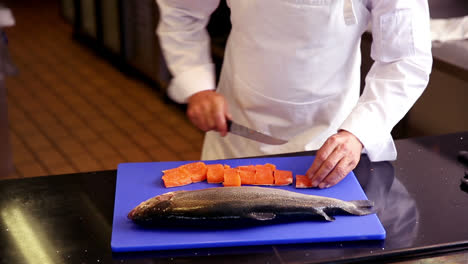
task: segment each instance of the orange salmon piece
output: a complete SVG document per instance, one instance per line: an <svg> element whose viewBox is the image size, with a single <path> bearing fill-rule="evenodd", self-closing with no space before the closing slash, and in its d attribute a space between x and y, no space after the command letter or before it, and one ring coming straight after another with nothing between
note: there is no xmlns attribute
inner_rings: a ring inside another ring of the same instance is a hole
<svg viewBox="0 0 468 264"><path fill-rule="evenodd" d="M207 182L210 183L222 183L224 180L224 166L221 164L208 164L207 167Z"/></svg>
<svg viewBox="0 0 468 264"><path fill-rule="evenodd" d="M241 179L239 173L239 171L235 168L229 168L224 170L224 180L223 185L226 186L241 186Z"/></svg>
<svg viewBox="0 0 468 264"><path fill-rule="evenodd" d="M187 169L178 167L173 169L163 171L164 175L163 174L162 179L166 188L172 187L176 187L190 184L192 183L192 179L188 170Z"/></svg>
<svg viewBox="0 0 468 264"><path fill-rule="evenodd" d="M307 176L303 175L296 175L296 188L312 188L312 183L311 181Z"/></svg>
<svg viewBox="0 0 468 264"><path fill-rule="evenodd" d="M255 170L255 165L241 165L243 166L238 166L237 169L247 171L255 171L256 169Z"/></svg>
<svg viewBox="0 0 468 264"><path fill-rule="evenodd" d="M256 165L255 168L256 169L255 176L255 184L258 185L273 185L274 183L273 171L271 167L272 166L262 165Z"/></svg>
<svg viewBox="0 0 468 264"><path fill-rule="evenodd" d="M293 176L292 171L280 170L275 170L273 171L274 177L274 185L288 185L292 184L293 180Z"/></svg>
<svg viewBox="0 0 468 264"><path fill-rule="evenodd" d="M267 163L263 166L266 166L270 167L273 171L276 170L276 165L268 163Z"/></svg>
<svg viewBox="0 0 468 264"><path fill-rule="evenodd" d="M203 181L207 179L207 167L205 163L201 162L195 162L191 163L185 164L179 167L184 168L189 172L193 183L199 182Z"/></svg>
<svg viewBox="0 0 468 264"><path fill-rule="evenodd" d="M244 184L251 185L255 184L255 172L256 170L254 165L249 165L245 166L239 166L237 167L241 180L241 184L244 185Z"/></svg>

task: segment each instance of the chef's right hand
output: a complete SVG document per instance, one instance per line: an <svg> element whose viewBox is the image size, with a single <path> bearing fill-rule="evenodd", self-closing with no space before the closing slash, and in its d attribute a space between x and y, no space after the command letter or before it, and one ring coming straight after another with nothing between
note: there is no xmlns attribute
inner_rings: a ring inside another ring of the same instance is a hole
<svg viewBox="0 0 468 264"><path fill-rule="evenodd" d="M225 98L220 94L212 90L207 90L198 92L189 97L188 102L187 116L195 126L206 132L212 130L218 131L224 137L227 133L227 124L226 120L231 118Z"/></svg>

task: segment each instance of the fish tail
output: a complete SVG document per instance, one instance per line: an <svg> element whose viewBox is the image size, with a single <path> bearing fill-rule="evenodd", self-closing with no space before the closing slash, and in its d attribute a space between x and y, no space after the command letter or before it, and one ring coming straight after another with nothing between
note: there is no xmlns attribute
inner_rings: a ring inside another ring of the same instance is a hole
<svg viewBox="0 0 468 264"><path fill-rule="evenodd" d="M347 208L346 209L347 212L354 215L366 215L370 214L375 213L375 212L373 208L374 204L372 201L366 200L356 200L348 202L352 204L353 205Z"/></svg>

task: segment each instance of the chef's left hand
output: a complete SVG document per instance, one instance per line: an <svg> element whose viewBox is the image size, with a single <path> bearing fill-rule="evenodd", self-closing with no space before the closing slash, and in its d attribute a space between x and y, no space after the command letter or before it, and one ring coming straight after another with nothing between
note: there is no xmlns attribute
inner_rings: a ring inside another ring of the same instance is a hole
<svg viewBox="0 0 468 264"><path fill-rule="evenodd" d="M311 179L313 187L328 188L338 183L350 172L356 167L360 159L363 146L359 139L349 132L344 130L341 130L336 134L328 138L322 147L318 151L315 159L312 165L305 174Z"/></svg>

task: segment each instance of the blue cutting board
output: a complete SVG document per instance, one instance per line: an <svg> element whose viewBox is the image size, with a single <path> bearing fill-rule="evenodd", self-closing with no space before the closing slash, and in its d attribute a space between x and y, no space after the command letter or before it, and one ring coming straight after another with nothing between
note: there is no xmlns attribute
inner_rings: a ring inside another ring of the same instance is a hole
<svg viewBox="0 0 468 264"><path fill-rule="evenodd" d="M214 187L222 188L222 184L209 184L205 182L171 188L165 188L161 178L163 170L173 168L189 162L179 162L122 163L118 165L111 244L111 248L115 252L201 248L297 243L347 241L356 240L380 240L385 238L386 233L381 223L375 214L364 216L336 216L335 222L321 222L313 221L251 227L243 229L220 230L160 229L150 229L139 227L126 217L128 212L141 202L155 196L166 192L180 190L191 190ZM241 165L273 163L279 169L292 171L293 175L304 174L312 163L314 157L308 156L298 157L278 157L206 161L207 164L214 163L228 164L234 167ZM309 194L331 197L346 200L354 200L367 199L354 174L351 172L346 178L332 188L322 190L316 189L295 189L294 185L281 187L273 187Z"/></svg>

